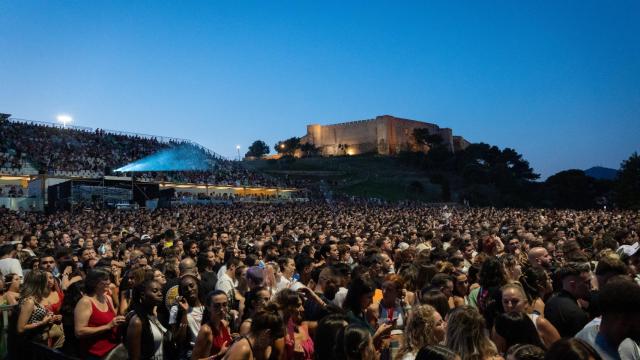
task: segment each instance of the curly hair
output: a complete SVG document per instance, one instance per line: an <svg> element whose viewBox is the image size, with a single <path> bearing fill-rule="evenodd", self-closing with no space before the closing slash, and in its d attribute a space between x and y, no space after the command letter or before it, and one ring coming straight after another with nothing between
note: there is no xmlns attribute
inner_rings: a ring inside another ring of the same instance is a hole
<svg viewBox="0 0 640 360"><path fill-rule="evenodd" d="M493 287L499 287L507 283L506 274L502 262L498 258L492 257L488 257L483 263L480 271L479 278L480 276L479 282L482 287L487 289Z"/></svg>
<svg viewBox="0 0 640 360"><path fill-rule="evenodd" d="M423 347L430 345L437 345L439 341L436 336L433 330L436 325L435 317L436 309L429 305L424 304L414 307L408 318L405 326L402 344L398 352L397 358L401 358L406 354L412 352L416 353Z"/></svg>

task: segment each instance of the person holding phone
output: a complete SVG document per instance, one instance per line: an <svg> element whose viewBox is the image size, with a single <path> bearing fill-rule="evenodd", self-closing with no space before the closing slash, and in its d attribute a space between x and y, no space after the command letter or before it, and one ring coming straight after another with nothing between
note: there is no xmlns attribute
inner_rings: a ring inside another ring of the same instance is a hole
<svg viewBox="0 0 640 360"><path fill-rule="evenodd" d="M221 359L226 352L232 341L232 338L229 329L229 324L227 320L229 308L228 298L225 292L220 290L213 290L207 295L206 302L207 306L204 313L201 327L196 339L193 351L191 357L192 360L205 359Z"/></svg>
<svg viewBox="0 0 640 360"><path fill-rule="evenodd" d="M108 271L100 268L96 268L88 271L85 281L85 294L78 302L74 310L75 324L75 334L79 341L81 347L80 351L84 359L92 359L103 358L117 346L120 342L118 338L118 329L125 321L125 316L117 316L111 297L107 294L110 283L110 275Z"/></svg>
<svg viewBox="0 0 640 360"><path fill-rule="evenodd" d="M177 347L178 347L179 359L191 359L192 351L194 347L197 336L200 330L201 325L205 308L200 300L199 291L199 281L197 277L191 274L186 274L181 277L178 290L179 295L176 299L176 303L170 308L169 321Z"/></svg>

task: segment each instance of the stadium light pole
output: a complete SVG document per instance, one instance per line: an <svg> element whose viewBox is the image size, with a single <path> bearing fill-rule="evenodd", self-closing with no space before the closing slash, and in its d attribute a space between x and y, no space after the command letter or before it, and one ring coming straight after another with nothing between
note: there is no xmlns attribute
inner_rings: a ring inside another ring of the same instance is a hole
<svg viewBox="0 0 640 360"><path fill-rule="evenodd" d="M57 117L57 121L63 124L63 128L66 128L67 124L72 122L73 120L71 116L67 115L58 115Z"/></svg>
<svg viewBox="0 0 640 360"><path fill-rule="evenodd" d="M238 154L238 160L239 162L241 158L240 157L240 147L241 149L240 145L236 145L236 149Z"/></svg>

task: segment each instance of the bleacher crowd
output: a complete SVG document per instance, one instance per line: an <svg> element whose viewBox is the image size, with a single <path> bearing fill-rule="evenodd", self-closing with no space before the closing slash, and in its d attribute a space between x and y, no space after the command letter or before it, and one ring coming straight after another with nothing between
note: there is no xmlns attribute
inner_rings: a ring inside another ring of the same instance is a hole
<svg viewBox="0 0 640 360"><path fill-rule="evenodd" d="M337 202L332 204L310 202L305 204L258 205L242 204L131 211L107 210L49 214L16 212L0 209L0 270L4 278L2 302L14 306L9 321L8 358L30 359L30 343L37 342L69 356L84 359L417 359L640 359L639 219L639 212L606 211L461 209Z"/></svg>
<svg viewBox="0 0 640 360"><path fill-rule="evenodd" d="M20 170L27 161L36 169L50 173L59 172L83 176L93 176L114 175L113 170L172 146L195 146L179 140L160 141L159 138L136 135L115 134L98 129L89 131L38 124L6 121L0 123L0 174L3 168ZM203 156L216 163L215 168L205 171L173 171L137 173L136 177L152 181L156 181L243 186L295 186L291 181L283 182L247 169L238 162L215 157L198 148Z"/></svg>

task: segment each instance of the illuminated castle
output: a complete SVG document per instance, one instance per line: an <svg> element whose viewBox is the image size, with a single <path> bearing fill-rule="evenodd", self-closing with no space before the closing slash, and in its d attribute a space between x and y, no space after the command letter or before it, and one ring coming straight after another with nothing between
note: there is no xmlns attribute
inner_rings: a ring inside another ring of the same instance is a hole
<svg viewBox="0 0 640 360"><path fill-rule="evenodd" d="M326 156L339 155L354 155L366 153L375 153L383 155L393 155L405 151L423 150L413 137L413 129L428 128L431 135L437 134L441 136L445 145L453 152L466 148L470 144L462 136L453 136L451 128L441 128L434 124L413 120L398 118L388 115L383 115L372 119L329 125L312 124L307 126L307 134L301 139L301 143L310 143L319 148L322 155Z"/></svg>

